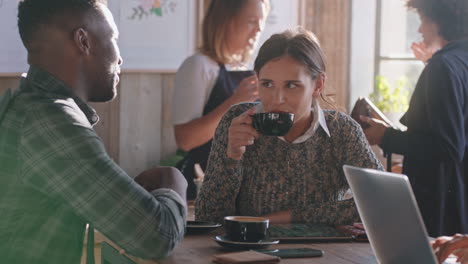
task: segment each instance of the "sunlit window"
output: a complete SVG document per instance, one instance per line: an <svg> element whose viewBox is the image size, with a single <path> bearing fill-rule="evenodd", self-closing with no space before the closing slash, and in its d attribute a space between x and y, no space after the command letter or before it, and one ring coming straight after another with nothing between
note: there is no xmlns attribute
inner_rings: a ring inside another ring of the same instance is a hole
<svg viewBox="0 0 468 264"><path fill-rule="evenodd" d="M377 0L376 39L375 73L386 78L392 88L396 85L397 80L406 80L405 88L411 93L424 66L422 62L417 60L414 56L410 48L412 43L421 41L421 37L418 31L420 21L417 13L407 9L403 0Z"/></svg>

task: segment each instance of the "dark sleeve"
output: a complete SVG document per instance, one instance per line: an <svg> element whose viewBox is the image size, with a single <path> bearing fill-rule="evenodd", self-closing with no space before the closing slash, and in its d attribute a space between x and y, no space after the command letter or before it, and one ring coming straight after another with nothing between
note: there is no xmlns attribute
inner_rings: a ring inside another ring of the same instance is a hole
<svg viewBox="0 0 468 264"><path fill-rule="evenodd" d="M462 84L459 80L455 70L450 68L443 58L439 59L430 63L418 82L418 86L424 87L424 93L421 94L423 98L418 98L424 106L424 111L423 116L427 116L427 127L426 132L418 131L403 132L388 128L384 135L381 146L384 151L401 154L420 160L454 160L460 162L463 160L465 145L465 138L464 115L463 108L465 96L463 90Z"/></svg>

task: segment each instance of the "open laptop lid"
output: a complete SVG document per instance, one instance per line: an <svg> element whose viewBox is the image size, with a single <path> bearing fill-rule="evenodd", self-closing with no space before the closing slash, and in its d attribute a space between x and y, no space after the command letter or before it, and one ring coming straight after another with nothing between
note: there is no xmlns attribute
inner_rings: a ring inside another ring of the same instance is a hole
<svg viewBox="0 0 468 264"><path fill-rule="evenodd" d="M368 237L377 259L383 264L391 263L408 264L420 263L437 264L436 260L432 250L429 244L428 236L408 179L405 175L396 174L369 169L365 169L344 165L344 172L351 189L362 221L365 227Z"/></svg>

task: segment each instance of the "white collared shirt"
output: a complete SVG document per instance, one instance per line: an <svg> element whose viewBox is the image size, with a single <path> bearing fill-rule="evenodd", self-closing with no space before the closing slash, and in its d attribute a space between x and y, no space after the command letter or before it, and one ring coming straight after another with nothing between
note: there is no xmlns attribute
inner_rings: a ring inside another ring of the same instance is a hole
<svg viewBox="0 0 468 264"><path fill-rule="evenodd" d="M295 144L296 144L304 142L308 139L314 135L319 126L323 129L328 136L331 137L329 130L327 126L324 114L317 100L314 100L311 110L312 113L319 113L313 115L313 120L308 130L302 135L297 138L292 142L290 143ZM262 103L261 103L256 106L256 113L263 112L263 107ZM278 138L284 141L286 141L283 136L278 137Z"/></svg>

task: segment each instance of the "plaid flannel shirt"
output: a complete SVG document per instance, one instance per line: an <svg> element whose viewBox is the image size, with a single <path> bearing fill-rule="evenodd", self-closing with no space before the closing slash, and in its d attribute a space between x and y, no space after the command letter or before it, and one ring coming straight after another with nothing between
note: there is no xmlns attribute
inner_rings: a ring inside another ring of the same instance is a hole
<svg viewBox="0 0 468 264"><path fill-rule="evenodd" d="M157 259L165 256L183 239L186 216L186 204L177 193L168 189L160 189L149 193L137 184L107 155L103 144L91 126L98 122L98 117L93 109L77 97L61 82L48 73L32 65L26 78L22 78L20 88L11 96L7 92L0 100L0 263L27 263L68 264L80 262L86 223L92 223L94 227L129 253L142 258Z"/></svg>

